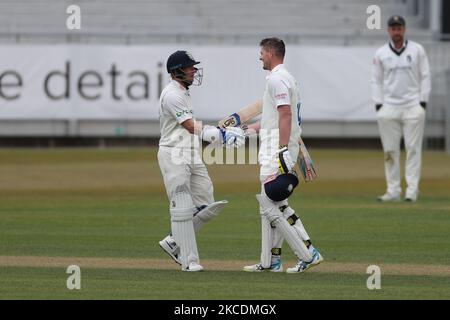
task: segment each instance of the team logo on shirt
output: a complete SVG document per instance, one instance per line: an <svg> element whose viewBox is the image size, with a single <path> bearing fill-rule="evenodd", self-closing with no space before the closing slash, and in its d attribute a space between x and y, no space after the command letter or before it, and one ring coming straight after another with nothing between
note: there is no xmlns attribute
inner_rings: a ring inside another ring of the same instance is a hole
<svg viewBox="0 0 450 320"><path fill-rule="evenodd" d="M412 59L411 55L409 53L406 58L407 58L408 63L411 63Z"/></svg>

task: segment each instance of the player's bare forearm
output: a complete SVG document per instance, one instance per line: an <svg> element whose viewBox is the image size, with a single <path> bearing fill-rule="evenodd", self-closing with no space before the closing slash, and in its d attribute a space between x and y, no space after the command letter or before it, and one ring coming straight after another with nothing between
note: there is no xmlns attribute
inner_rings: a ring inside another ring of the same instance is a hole
<svg viewBox="0 0 450 320"><path fill-rule="evenodd" d="M249 131L254 131L255 133L259 133L261 126L261 122L259 121L248 125L247 127Z"/></svg>
<svg viewBox="0 0 450 320"><path fill-rule="evenodd" d="M278 107L279 121L279 145L288 145L290 138L291 130L292 114L290 105L283 105Z"/></svg>
<svg viewBox="0 0 450 320"><path fill-rule="evenodd" d="M193 119L189 119L181 123L181 124L189 133L197 135L200 135L202 131L203 127L201 123L202 122L198 122Z"/></svg>

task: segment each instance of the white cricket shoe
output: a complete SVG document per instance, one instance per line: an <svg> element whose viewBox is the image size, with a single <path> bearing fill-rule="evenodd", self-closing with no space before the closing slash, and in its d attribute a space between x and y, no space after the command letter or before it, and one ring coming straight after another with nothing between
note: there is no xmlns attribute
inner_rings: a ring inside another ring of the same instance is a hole
<svg viewBox="0 0 450 320"><path fill-rule="evenodd" d="M159 241L159 244L162 249L177 263L181 265L181 260L180 262L179 257L180 249L171 235L167 235L163 240Z"/></svg>
<svg viewBox="0 0 450 320"><path fill-rule="evenodd" d="M315 266L319 264L324 260L322 256L319 251L315 248L314 247L311 251L313 257L311 261L309 262L305 262L301 260L293 267L286 270L287 273L302 273L314 266Z"/></svg>
<svg viewBox="0 0 450 320"><path fill-rule="evenodd" d="M250 272L261 272L267 269L268 268L263 268L261 263L257 263L257 264L245 266L243 267L243 271Z"/></svg>
<svg viewBox="0 0 450 320"><path fill-rule="evenodd" d="M395 202L400 201L400 195L398 194L392 194L386 193L381 196L380 196L376 199L381 202Z"/></svg>
<svg viewBox="0 0 450 320"><path fill-rule="evenodd" d="M243 267L243 271L250 272L262 272L267 270L273 272L281 272L283 271L283 267L281 261L281 259L277 259L277 261L273 262L269 268L263 268L262 263L246 266Z"/></svg>
<svg viewBox="0 0 450 320"><path fill-rule="evenodd" d="M405 201L408 202L416 202L418 198L418 197L417 193L407 193L405 197Z"/></svg>
<svg viewBox="0 0 450 320"><path fill-rule="evenodd" d="M204 269L201 265L195 262L191 262L187 268L183 268L182 271L190 272L194 272L203 271Z"/></svg>

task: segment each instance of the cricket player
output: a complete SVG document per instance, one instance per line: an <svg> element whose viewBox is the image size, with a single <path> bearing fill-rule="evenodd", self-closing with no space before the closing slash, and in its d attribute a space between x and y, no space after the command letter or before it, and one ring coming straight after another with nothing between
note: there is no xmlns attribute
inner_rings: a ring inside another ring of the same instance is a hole
<svg viewBox="0 0 450 320"><path fill-rule="evenodd" d="M399 201L402 194L400 172L400 142L403 134L406 150L406 161L405 174L407 185L405 196L405 201L415 202L418 198L421 169L421 162L422 144L425 121L425 111L431 90L430 69L426 53L423 47L418 43L405 39L406 24L404 18L400 16L394 16L388 19L388 30L390 41L375 52L373 63L372 86L372 94L377 113L377 119L383 148L385 156L385 174L387 185L387 191L377 199L381 201Z"/></svg>
<svg viewBox="0 0 450 320"><path fill-rule="evenodd" d="M171 233L159 242L162 249L181 265L183 271L200 271L204 268L200 265L195 233L200 230L203 224L216 216L228 201L214 202L213 186L206 168L199 155L199 138L207 142L221 143L228 147L239 147L245 144L245 133L240 127L233 127L224 129L207 125L205 126L195 120L189 88L192 84L200 85L202 81L202 68L195 68L198 63L188 51L176 51L167 59L167 71L171 76L171 80L161 93L159 114L161 135L159 143L158 160L170 205L171 227Z"/></svg>
<svg viewBox="0 0 450 320"><path fill-rule="evenodd" d="M260 272L266 270L277 272L283 271L281 260L281 249L284 238L299 260L295 266L286 270L289 273L301 273L320 263L323 258L317 249L313 247L311 240L300 219L289 205L287 199L296 183L292 178L295 172L294 167L299 151L298 143L301 132L299 120L299 94L297 82L284 66L285 46L283 40L276 38L267 38L260 41L260 59L263 64L263 69L271 72L267 77L266 87L263 98L262 115L261 122L250 124L248 129L259 132L261 143L259 153L261 192L257 197L260 207L262 230L262 250L260 263L244 267L244 271L253 272ZM288 191L286 194L284 181L287 180Z"/></svg>

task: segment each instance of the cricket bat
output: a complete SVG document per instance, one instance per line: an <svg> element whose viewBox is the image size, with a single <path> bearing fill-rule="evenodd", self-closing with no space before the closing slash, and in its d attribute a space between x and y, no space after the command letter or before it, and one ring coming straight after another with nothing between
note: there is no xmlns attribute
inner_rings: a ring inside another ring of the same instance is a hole
<svg viewBox="0 0 450 320"><path fill-rule="evenodd" d="M260 100L253 103L242 108L235 113L220 120L218 124L222 128L230 126L240 126L244 124L248 121L262 113L262 101ZM303 141L300 136L299 141L299 153L297 161L301 172L305 182L311 182L317 178L317 174L313 162L305 145Z"/></svg>
<svg viewBox="0 0 450 320"><path fill-rule="evenodd" d="M262 101L260 100L244 107L237 112L219 121L218 125L223 128L225 127L232 126L237 127L235 126L240 126L255 117L262 113Z"/></svg>
<svg viewBox="0 0 450 320"><path fill-rule="evenodd" d="M309 182L314 180L317 178L317 174L315 169L314 164L304 143L301 137L299 137L299 153L298 157L297 162L304 178L305 182Z"/></svg>

